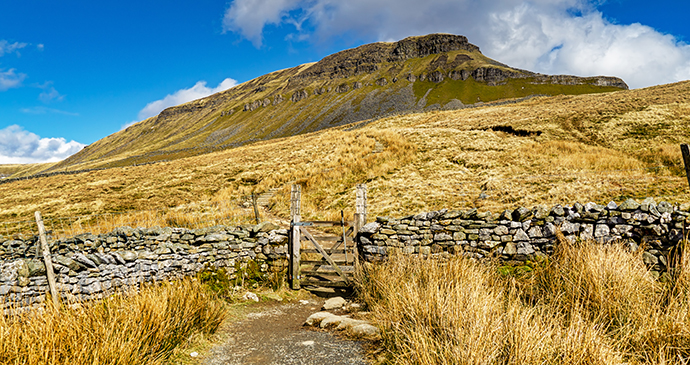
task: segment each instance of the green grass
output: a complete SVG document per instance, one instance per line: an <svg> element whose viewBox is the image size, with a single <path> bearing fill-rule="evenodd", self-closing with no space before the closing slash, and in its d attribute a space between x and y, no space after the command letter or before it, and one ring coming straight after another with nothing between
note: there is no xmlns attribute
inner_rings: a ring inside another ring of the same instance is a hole
<svg viewBox="0 0 690 365"><path fill-rule="evenodd" d="M533 84L534 78L516 79L507 79L503 85L491 86L485 83L476 81L471 77L466 80L453 80L446 77L440 84L429 81L418 81L414 83L413 89L417 98L423 97L429 89L433 90L427 96L427 106L435 104L444 105L456 98L465 104L474 104L480 102L489 102L504 99L518 98L533 95L578 95L617 91L621 89L614 87L603 87L587 84L577 85Z"/></svg>

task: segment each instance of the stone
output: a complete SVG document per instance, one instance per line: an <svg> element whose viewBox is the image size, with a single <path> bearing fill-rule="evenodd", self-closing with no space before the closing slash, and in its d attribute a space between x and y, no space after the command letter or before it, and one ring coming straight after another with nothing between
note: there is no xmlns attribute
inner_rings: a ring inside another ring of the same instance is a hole
<svg viewBox="0 0 690 365"><path fill-rule="evenodd" d="M606 206L606 208L610 210L614 210L618 209L618 205L613 201L610 201Z"/></svg>
<svg viewBox="0 0 690 365"><path fill-rule="evenodd" d="M584 224L580 226L580 231L579 238L584 241L586 240L590 240L594 238L593 233L594 235L594 226L591 224Z"/></svg>
<svg viewBox="0 0 690 365"><path fill-rule="evenodd" d="M597 224L595 228L594 235L595 238L601 238L609 235L610 234L610 230L607 224Z"/></svg>
<svg viewBox="0 0 690 365"><path fill-rule="evenodd" d="M560 217L565 215L565 211L563 207L560 205L555 205L551 210L551 215L558 216Z"/></svg>
<svg viewBox="0 0 690 365"><path fill-rule="evenodd" d="M259 302L259 298L256 294L251 292L248 292L244 294L242 298L244 301L248 301Z"/></svg>
<svg viewBox="0 0 690 365"><path fill-rule="evenodd" d="M494 233L498 235L505 235L509 233L509 229L505 226L499 225L494 229Z"/></svg>
<svg viewBox="0 0 690 365"><path fill-rule="evenodd" d="M641 206L638 202L631 198L629 198L619 206L619 210L628 211L633 211L639 208Z"/></svg>
<svg viewBox="0 0 690 365"><path fill-rule="evenodd" d="M448 241L453 240L453 237L450 235L446 233L438 233L434 235L434 241Z"/></svg>
<svg viewBox="0 0 690 365"><path fill-rule="evenodd" d="M326 318L335 316L335 315L329 312L318 312L309 316L305 322L305 325L310 326L319 326L322 320Z"/></svg>
<svg viewBox="0 0 690 365"><path fill-rule="evenodd" d="M80 265L75 261L69 258L65 257L61 255L58 255L53 257L53 261L56 263L66 267L70 269L71 270L76 271L80 270L82 266Z"/></svg>
<svg viewBox="0 0 690 365"><path fill-rule="evenodd" d="M531 227L528 232L529 237L534 238L542 238L543 236L542 230L540 227L536 226L532 227Z"/></svg>
<svg viewBox="0 0 690 365"><path fill-rule="evenodd" d="M119 256L127 262L135 261L137 259L137 255L135 252L131 251L120 251L122 252L118 252Z"/></svg>
<svg viewBox="0 0 690 365"><path fill-rule="evenodd" d="M270 222L262 222L257 225L254 230L256 232L269 232L275 230L280 229L280 226Z"/></svg>
<svg viewBox="0 0 690 365"><path fill-rule="evenodd" d="M513 238L513 241L529 241L530 239L528 235L522 229L518 229Z"/></svg>
<svg viewBox="0 0 690 365"><path fill-rule="evenodd" d="M657 208L658 212L662 214L665 213L673 213L673 209L674 210L672 205L665 201L661 201L657 206Z"/></svg>
<svg viewBox="0 0 690 365"><path fill-rule="evenodd" d="M378 328L368 323L363 323L352 326L348 331L353 335L357 337L378 338L380 334L380 332Z"/></svg>
<svg viewBox="0 0 690 365"><path fill-rule="evenodd" d="M513 255L517 254L517 248L515 243L513 242L507 242L504 248L503 253L504 254L512 256Z"/></svg>
<svg viewBox="0 0 690 365"><path fill-rule="evenodd" d="M528 208L520 207L514 211L512 215L512 220L518 222L522 222L531 218L533 215L532 211L527 209Z"/></svg>
<svg viewBox="0 0 690 365"><path fill-rule="evenodd" d="M578 229L575 224L565 221L567 222L563 222L560 228L562 233L566 235L569 235L574 233L578 231Z"/></svg>
<svg viewBox="0 0 690 365"><path fill-rule="evenodd" d="M534 219L544 219L549 215L550 211L545 206L541 205L537 205L532 209Z"/></svg>
<svg viewBox="0 0 690 365"><path fill-rule="evenodd" d="M535 253L535 251L532 245L527 242L519 242L517 245L517 254L520 255L530 255Z"/></svg>
<svg viewBox="0 0 690 365"><path fill-rule="evenodd" d="M651 266L658 264L658 258L654 255L649 252L645 251L644 253L643 251L643 261L646 265Z"/></svg>
<svg viewBox="0 0 690 365"><path fill-rule="evenodd" d="M39 260L35 259L31 260L26 261L29 272L27 277L30 277L41 276L46 274L46 271L45 264Z"/></svg>
<svg viewBox="0 0 690 365"><path fill-rule="evenodd" d="M72 256L72 259L86 266L86 267L95 268L99 266L95 262L84 255L80 253L77 253Z"/></svg>
<svg viewBox="0 0 690 365"><path fill-rule="evenodd" d="M542 232L544 237L551 237L555 236L557 228L554 224L550 223L546 223L543 228Z"/></svg>
<svg viewBox="0 0 690 365"><path fill-rule="evenodd" d="M331 310L341 308L346 304L346 300L344 298L340 297L334 297L325 301L325 302L322 308L324 310Z"/></svg>

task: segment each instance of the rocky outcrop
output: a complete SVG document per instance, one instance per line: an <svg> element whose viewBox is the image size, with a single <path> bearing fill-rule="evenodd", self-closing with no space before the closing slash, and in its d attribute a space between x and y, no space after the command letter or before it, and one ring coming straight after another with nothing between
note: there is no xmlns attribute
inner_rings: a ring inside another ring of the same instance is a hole
<svg viewBox="0 0 690 365"><path fill-rule="evenodd" d="M470 52L480 52L479 47L469 43L466 37L457 35L445 34L432 34L427 36L415 37L409 37L395 43L374 43L343 51L326 57L299 74L294 78L301 79L317 77L322 78L343 78L378 71L381 63L386 62L402 62L415 58L422 58L434 54L439 54L452 51L463 50ZM459 57L456 62L460 64L470 58Z"/></svg>
<svg viewBox="0 0 690 365"><path fill-rule="evenodd" d="M301 100L305 99L308 97L308 93L304 90L297 90L299 91L295 91L292 96L291 99L292 102L297 102Z"/></svg>
<svg viewBox="0 0 690 365"><path fill-rule="evenodd" d="M549 84L572 85L590 84L595 86L606 87L616 87L624 90L628 90L628 86L621 78L605 76L587 77L586 78L567 75L540 75L535 75L534 80L530 82L537 84Z"/></svg>

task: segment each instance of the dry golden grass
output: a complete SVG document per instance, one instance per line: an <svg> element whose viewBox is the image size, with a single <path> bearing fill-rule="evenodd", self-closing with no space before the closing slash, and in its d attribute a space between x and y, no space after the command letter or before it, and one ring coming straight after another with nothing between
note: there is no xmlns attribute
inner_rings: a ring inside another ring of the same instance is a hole
<svg viewBox="0 0 690 365"><path fill-rule="evenodd" d="M495 264L484 264L458 258L442 261L411 256L395 255L383 265L369 267L360 288L361 297L366 301L381 329L388 362L399 364L686 364L690 359L690 286L688 282L690 254L686 251L673 276L665 283L654 280L642 263L641 252L631 253L620 246L583 243L576 248L563 241L550 262L543 263L528 275L504 275Z"/></svg>
<svg viewBox="0 0 690 365"><path fill-rule="evenodd" d="M156 227L180 227L192 229L211 227L221 225L230 225L253 224L257 220L253 209L246 207L250 202L234 201L225 201L185 204L178 207L154 210L145 210L116 213L108 213L84 215L68 217L43 218L46 229L53 238L58 239L86 233L97 234L106 234L122 226L149 228ZM29 236L39 234L34 220L6 222L0 224L0 234L8 237L20 235ZM260 221L265 218L260 215Z"/></svg>
<svg viewBox="0 0 690 365"><path fill-rule="evenodd" d="M494 211L521 206L564 204L592 201L603 203L614 200L619 202L629 197L685 202L690 200L678 144L690 141L690 81L646 89L589 95L544 97L515 104L460 110L411 114L384 118L350 131L343 127L292 137L259 142L243 147L151 165L118 168L75 175L49 177L0 185L0 222L31 219L34 210L39 210L48 218L171 208L191 203L236 200L251 193L280 188L265 213L282 219L288 216L290 183L303 184L303 219L335 219L343 209L350 219L354 209L354 185L360 183L369 184L369 215L404 215L425 210L475 207ZM495 126L510 126L516 130L539 131L541 135L521 136L490 130Z"/></svg>
<svg viewBox="0 0 690 365"><path fill-rule="evenodd" d="M44 312L35 311L17 316L0 316L0 364L164 364L176 348L197 333L209 334L215 332L225 316L225 304L196 282L186 280L176 283L145 287L138 292L127 295L116 295L98 302L87 303L70 309L65 308L57 309L48 305Z"/></svg>

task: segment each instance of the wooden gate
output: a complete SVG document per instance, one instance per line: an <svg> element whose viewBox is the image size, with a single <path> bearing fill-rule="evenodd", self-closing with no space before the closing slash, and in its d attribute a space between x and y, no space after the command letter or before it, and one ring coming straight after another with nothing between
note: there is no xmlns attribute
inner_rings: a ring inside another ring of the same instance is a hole
<svg viewBox="0 0 690 365"><path fill-rule="evenodd" d="M359 229L366 221L366 185L357 185L357 198L355 218L354 222L345 222L341 211L341 221L301 221L301 185L293 185L291 195L291 232L289 244L289 257L288 280L291 288L296 290L304 286L311 286L341 288L351 288L355 269L358 264L358 253L354 238ZM328 235L318 232L312 228L319 227L340 227L338 235Z"/></svg>

